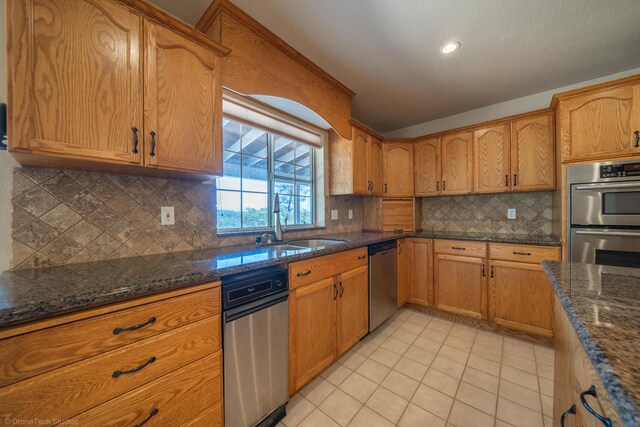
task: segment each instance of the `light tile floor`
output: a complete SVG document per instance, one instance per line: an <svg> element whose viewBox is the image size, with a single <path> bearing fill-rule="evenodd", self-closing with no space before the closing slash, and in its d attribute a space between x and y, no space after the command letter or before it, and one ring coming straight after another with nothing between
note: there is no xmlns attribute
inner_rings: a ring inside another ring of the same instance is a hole
<svg viewBox="0 0 640 427"><path fill-rule="evenodd" d="M373 333L365 338L327 370L292 398L287 408L288 415L282 422L286 427L381 426L485 427L548 427L552 426L553 367L554 359L553 349L436 317L405 307Z"/></svg>

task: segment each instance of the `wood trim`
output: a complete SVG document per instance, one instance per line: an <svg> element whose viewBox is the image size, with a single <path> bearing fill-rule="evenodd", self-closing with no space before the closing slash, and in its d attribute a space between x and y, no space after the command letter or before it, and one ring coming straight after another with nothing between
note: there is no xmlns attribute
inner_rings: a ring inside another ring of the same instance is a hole
<svg viewBox="0 0 640 427"><path fill-rule="evenodd" d="M494 319L493 321L494 323L512 330L520 331L530 335L546 337L551 338L553 337L553 332L549 330L532 326L527 325L502 319Z"/></svg>
<svg viewBox="0 0 640 427"><path fill-rule="evenodd" d="M195 29L182 21L144 1L140 0L118 0L122 3L134 10L142 14L148 19L169 29L187 37L192 40L210 49L219 55L224 56L228 55L232 50L218 43L198 29Z"/></svg>
<svg viewBox="0 0 640 427"><path fill-rule="evenodd" d="M349 121L351 125L376 138L384 141L384 137L380 134L371 128L364 124L354 119L350 119Z"/></svg>
<svg viewBox="0 0 640 427"><path fill-rule="evenodd" d="M329 74L287 43L245 12L227 0L214 0L204 13L201 19L196 25L195 29L204 32L211 25L216 17L223 11L227 12L240 22L248 27L305 68L316 75L336 89L350 97L356 95L353 91Z"/></svg>
<svg viewBox="0 0 640 427"><path fill-rule="evenodd" d="M640 74L619 79L588 86L559 93L553 95L549 108L552 112L556 110L560 101L569 98L583 95L628 85L640 82Z"/></svg>
<svg viewBox="0 0 640 427"><path fill-rule="evenodd" d="M216 288L221 286L221 282L214 282L197 285L171 291L166 291L152 295L128 300L114 303L98 307L61 315L29 323L7 327L0 330L0 339L3 339L59 325L89 318L129 308L146 304L208 289Z"/></svg>

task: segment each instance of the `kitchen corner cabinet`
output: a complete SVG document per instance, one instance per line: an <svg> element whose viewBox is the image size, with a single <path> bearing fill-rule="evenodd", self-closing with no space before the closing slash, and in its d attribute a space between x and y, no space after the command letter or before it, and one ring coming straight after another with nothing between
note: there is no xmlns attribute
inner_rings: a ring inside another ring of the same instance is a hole
<svg viewBox="0 0 640 427"><path fill-rule="evenodd" d="M289 267L289 283L290 287L289 306L289 393L292 395L328 367L338 358L368 333L368 264L367 247L354 250L313 258L293 263Z"/></svg>
<svg viewBox="0 0 640 427"><path fill-rule="evenodd" d="M552 112L538 115L517 120L511 123L511 162L510 179L511 191L555 190L555 148L554 121Z"/></svg>
<svg viewBox="0 0 640 427"><path fill-rule="evenodd" d="M492 193L505 192L509 191L510 187L509 165L510 161L510 124L503 124L495 126L479 129L473 132L474 180L474 193Z"/></svg>
<svg viewBox="0 0 640 427"><path fill-rule="evenodd" d="M382 141L377 137L366 132L359 127L352 126L352 136L350 140L341 137L336 132L332 132L329 145L330 155L330 187L332 195L361 195L382 196Z"/></svg>
<svg viewBox="0 0 640 427"><path fill-rule="evenodd" d="M414 147L415 155L415 196L418 197L432 196L441 194L441 143L439 138L431 138L416 142Z"/></svg>
<svg viewBox="0 0 640 427"><path fill-rule="evenodd" d="M434 282L435 286L434 299L435 306L439 309L469 316L480 319L487 319L486 243L449 240L434 240Z"/></svg>
<svg viewBox="0 0 640 427"><path fill-rule="evenodd" d="M384 197L414 197L414 147L413 143L403 142L384 142L383 147L383 175L384 179L383 194Z"/></svg>
<svg viewBox="0 0 640 427"><path fill-rule="evenodd" d="M8 0L9 133L9 149L22 164L74 168L87 168L121 172L132 171L154 174L153 169L212 175L221 173L221 90L219 72L219 56L225 49L211 41L219 50L212 49L168 28L148 20L143 13L116 0Z"/></svg>
<svg viewBox="0 0 640 427"><path fill-rule="evenodd" d="M398 287L398 309L407 302L408 298L409 274L410 268L408 250L408 239L401 239L397 241L397 263L398 269L397 271L398 275L397 279Z"/></svg>
<svg viewBox="0 0 640 427"><path fill-rule="evenodd" d="M425 239L417 238L415 239L408 239L407 245L409 265L409 279L408 296L409 302L425 306L433 306L433 239Z"/></svg>
<svg viewBox="0 0 640 427"><path fill-rule="evenodd" d="M473 155L472 132L461 132L463 133L450 134L443 136L441 140L442 166L442 195L446 195L469 194L473 192Z"/></svg>
<svg viewBox="0 0 640 427"><path fill-rule="evenodd" d="M561 95L557 114L560 130L559 134L560 138L562 162L597 160L640 154L640 82L619 87L598 90L563 99Z"/></svg>

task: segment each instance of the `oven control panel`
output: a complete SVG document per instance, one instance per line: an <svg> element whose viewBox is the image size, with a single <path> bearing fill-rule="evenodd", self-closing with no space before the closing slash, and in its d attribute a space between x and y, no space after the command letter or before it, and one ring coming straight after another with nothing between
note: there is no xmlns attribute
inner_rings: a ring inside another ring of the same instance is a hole
<svg viewBox="0 0 640 427"><path fill-rule="evenodd" d="M600 178L630 177L640 176L640 162L635 163L617 164L602 166L600 166Z"/></svg>

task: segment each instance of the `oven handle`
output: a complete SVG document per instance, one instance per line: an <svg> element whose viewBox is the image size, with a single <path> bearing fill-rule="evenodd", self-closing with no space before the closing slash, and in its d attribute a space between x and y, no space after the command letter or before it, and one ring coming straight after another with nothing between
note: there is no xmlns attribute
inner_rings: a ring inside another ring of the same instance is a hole
<svg viewBox="0 0 640 427"><path fill-rule="evenodd" d="M608 236L631 237L640 237L640 231L625 231L619 230L608 232L610 231L592 231L576 230L574 234L581 235L585 235Z"/></svg>
<svg viewBox="0 0 640 427"><path fill-rule="evenodd" d="M622 189L637 188L640 192L640 182L634 182L609 183L598 183L579 185L575 185L573 188L576 190L583 190L606 189Z"/></svg>
<svg viewBox="0 0 640 427"><path fill-rule="evenodd" d="M223 316L224 323L228 323L251 314L261 310L288 300L288 291L286 290L249 303L224 311Z"/></svg>

